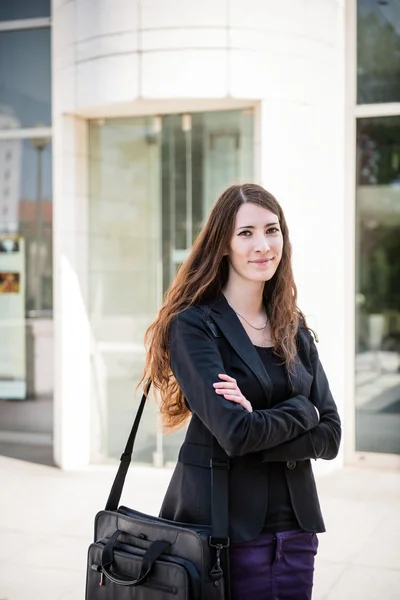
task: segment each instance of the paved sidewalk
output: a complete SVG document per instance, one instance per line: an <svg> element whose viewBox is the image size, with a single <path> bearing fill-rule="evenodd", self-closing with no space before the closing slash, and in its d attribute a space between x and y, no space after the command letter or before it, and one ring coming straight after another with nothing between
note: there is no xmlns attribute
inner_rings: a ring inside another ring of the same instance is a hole
<svg viewBox="0 0 400 600"><path fill-rule="evenodd" d="M94 467L85 472L71 473L0 456L0 600L84 600L84 592L87 548L92 539L94 514L104 506L116 469L112 467ZM332 474L318 476L318 487L328 532L320 536L320 547L316 565L314 600L400 600L400 472L345 468ZM122 502L139 510L156 514L171 474L170 470L136 466L131 469Z"/></svg>

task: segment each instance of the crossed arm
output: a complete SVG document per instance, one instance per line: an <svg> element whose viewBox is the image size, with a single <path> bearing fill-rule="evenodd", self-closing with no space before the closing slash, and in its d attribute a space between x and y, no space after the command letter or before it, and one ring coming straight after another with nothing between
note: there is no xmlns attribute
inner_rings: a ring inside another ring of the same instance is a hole
<svg viewBox="0 0 400 600"><path fill-rule="evenodd" d="M341 424L336 405L333 399L325 372L319 359L317 350L312 336L308 333L310 340L310 356L314 377L310 395L310 399L319 414L319 422L315 427L293 439L264 450L260 454L262 462L273 461L304 460L314 458L333 459L337 456L341 439ZM235 380L226 375L220 373L219 377L222 381L214 383L217 393L222 394L225 398L237 403L247 410L252 411L251 403L243 396Z"/></svg>
<svg viewBox="0 0 400 600"><path fill-rule="evenodd" d="M317 408L320 414L320 422L310 430L294 439L263 451L261 455L261 461L279 461L315 459L321 458L332 461L337 455L339 450L341 438L341 423L335 402L332 396L327 378L318 356L317 350L313 339L310 334L310 357L314 375L310 396L310 400Z"/></svg>
<svg viewBox="0 0 400 600"><path fill-rule="evenodd" d="M225 372L221 356L202 312L194 307L177 315L171 324L169 349L171 369L191 409L216 438L221 446L231 457L257 452L267 452L286 443L289 443L317 426L319 419L312 400L301 395L297 395L273 408L251 412L242 408L238 403L227 399L223 395L218 398L213 384L219 380L218 375ZM262 454L262 460L281 460L277 458L269 458Z"/></svg>
<svg viewBox="0 0 400 600"><path fill-rule="evenodd" d="M293 439L264 450L260 454L261 462L278 461L315 459L320 458L331 460L337 456L339 449L341 437L341 426L340 419L335 402L330 391L327 377L318 356L318 352L313 339L310 333L310 358L314 375L314 379L311 389L310 399L319 414L319 422L315 427ZM250 402L242 395L234 379L226 375L219 375L223 382L214 383L214 387L226 398L241 405L248 410L252 410Z"/></svg>

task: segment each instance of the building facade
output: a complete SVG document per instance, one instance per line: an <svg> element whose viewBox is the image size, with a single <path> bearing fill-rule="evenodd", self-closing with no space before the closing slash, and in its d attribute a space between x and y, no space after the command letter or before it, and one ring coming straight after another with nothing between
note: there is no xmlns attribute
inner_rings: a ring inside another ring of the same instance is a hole
<svg viewBox="0 0 400 600"><path fill-rule="evenodd" d="M206 0L202 3L165 0L64 0L25 2L21 0L0 8L0 90L0 173L10 173L1 184L1 217L0 289L12 278L15 291L0 293L0 326L7 341L0 353L0 435L12 441L25 432L53 444L55 464L69 470L119 457L140 395L135 389L143 368L145 330L156 314L165 292L219 193L233 182L256 180L277 196L286 213L294 249L294 268L301 308L320 338L319 351L344 422L343 450L332 466L361 461L389 466L400 465L400 112L400 11L397 3L389 0L287 0L278 3L262 0ZM160 432L155 403L147 406L135 459L160 466L174 461L182 433L167 437Z"/></svg>

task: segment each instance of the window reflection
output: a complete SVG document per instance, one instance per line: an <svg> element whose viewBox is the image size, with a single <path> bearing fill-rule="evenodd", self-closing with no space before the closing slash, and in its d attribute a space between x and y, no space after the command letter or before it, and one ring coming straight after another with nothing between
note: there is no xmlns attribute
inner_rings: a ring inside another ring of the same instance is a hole
<svg viewBox="0 0 400 600"><path fill-rule="evenodd" d="M0 360L0 398L24 399L49 397L53 392L52 275L52 195L51 172L51 146L49 138L25 139L14 139L0 140Z"/></svg>
<svg viewBox="0 0 400 600"><path fill-rule="evenodd" d="M17 129L23 127L47 126L51 124L50 46L50 28L37 28L39 29L17 30L0 32L0 129Z"/></svg>
<svg viewBox="0 0 400 600"><path fill-rule="evenodd" d="M4 235L11 234L19 236L23 239L25 270L25 312L36 311L52 311L52 191L51 168L51 144L49 138L38 138L30 140L17 140L13 139L0 141L0 234Z"/></svg>
<svg viewBox="0 0 400 600"><path fill-rule="evenodd" d="M359 104L368 103L395 102L400 100L400 3L396 0L379 1L375 0L358 0L357 23L357 75L358 81L357 100Z"/></svg>
<svg viewBox="0 0 400 600"><path fill-rule="evenodd" d="M0 3L0 21L9 20L15 20L37 18L50 16L50 0L3 0Z"/></svg>
<svg viewBox="0 0 400 600"><path fill-rule="evenodd" d="M356 422L357 426L356 441L356 450L387 453L400 453L400 117L359 119L357 130L357 286L356 309L357 322L356 341Z"/></svg>
<svg viewBox="0 0 400 600"><path fill-rule="evenodd" d="M232 183L252 179L253 165L253 111L249 110L213 111L188 115L169 115L162 118L162 175L163 291L167 290L177 270L187 255L210 210L212 205L221 192Z"/></svg>

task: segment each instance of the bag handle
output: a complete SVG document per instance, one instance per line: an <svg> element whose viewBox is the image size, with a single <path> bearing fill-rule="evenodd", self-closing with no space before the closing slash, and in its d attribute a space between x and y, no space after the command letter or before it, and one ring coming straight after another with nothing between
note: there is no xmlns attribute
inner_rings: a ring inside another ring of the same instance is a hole
<svg viewBox="0 0 400 600"><path fill-rule="evenodd" d="M142 558L141 567L138 577L134 579L115 573L117 572L112 573L110 569L114 559L114 547L118 538L124 532L116 530L110 538L104 548L102 553L101 564L102 571L108 579L117 584L123 586L135 587L144 583L149 575L156 561L170 544L169 542L157 540L152 543L146 551Z"/></svg>

